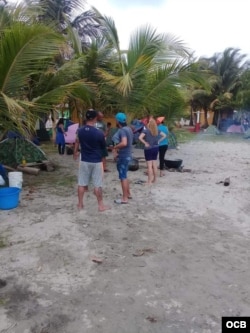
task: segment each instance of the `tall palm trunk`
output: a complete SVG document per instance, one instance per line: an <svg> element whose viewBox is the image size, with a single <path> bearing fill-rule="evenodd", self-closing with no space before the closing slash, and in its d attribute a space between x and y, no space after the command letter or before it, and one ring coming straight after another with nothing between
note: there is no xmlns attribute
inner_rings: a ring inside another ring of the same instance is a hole
<svg viewBox="0 0 250 333"><path fill-rule="evenodd" d="M208 109L206 108L204 108L204 122L203 127L206 128L209 126L208 121Z"/></svg>
<svg viewBox="0 0 250 333"><path fill-rule="evenodd" d="M193 117L193 109L191 105L190 112L190 123L189 124L190 126L194 126Z"/></svg>

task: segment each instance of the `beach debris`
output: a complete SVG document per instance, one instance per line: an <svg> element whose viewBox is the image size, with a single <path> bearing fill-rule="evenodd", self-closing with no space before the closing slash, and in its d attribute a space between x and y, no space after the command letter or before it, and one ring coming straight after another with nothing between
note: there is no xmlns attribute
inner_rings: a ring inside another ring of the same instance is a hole
<svg viewBox="0 0 250 333"><path fill-rule="evenodd" d="M92 256L91 258L91 262L92 261L96 263L101 264L103 261L104 260L95 256Z"/></svg>
<svg viewBox="0 0 250 333"><path fill-rule="evenodd" d="M143 255L144 253L144 251L142 250L136 250L133 254L133 256L138 257Z"/></svg>
<svg viewBox="0 0 250 333"><path fill-rule="evenodd" d="M151 248L144 248L142 249L144 252L151 253L155 253L155 250Z"/></svg>
<svg viewBox="0 0 250 333"><path fill-rule="evenodd" d="M178 171L183 172L192 172L192 169L186 169L182 167L182 169Z"/></svg>
<svg viewBox="0 0 250 333"><path fill-rule="evenodd" d="M146 319L152 323L156 323L157 321L157 319L153 316L148 316Z"/></svg>
<svg viewBox="0 0 250 333"><path fill-rule="evenodd" d="M36 191L34 187L30 187L28 191L30 195L31 194L34 193Z"/></svg>
<svg viewBox="0 0 250 333"><path fill-rule="evenodd" d="M141 185L147 182L143 180L137 180L133 183L135 184L139 184Z"/></svg>
<svg viewBox="0 0 250 333"><path fill-rule="evenodd" d="M140 256L144 255L146 253L154 253L155 251L154 249L150 248L145 248L141 249L137 249L133 254L133 256L137 257Z"/></svg>
<svg viewBox="0 0 250 333"><path fill-rule="evenodd" d="M215 184L223 184L225 186L229 186L230 184L230 177L227 177L227 179L226 177L224 181L220 181Z"/></svg>
<svg viewBox="0 0 250 333"><path fill-rule="evenodd" d="M6 286L7 284L6 280L0 279L0 288L2 288Z"/></svg>

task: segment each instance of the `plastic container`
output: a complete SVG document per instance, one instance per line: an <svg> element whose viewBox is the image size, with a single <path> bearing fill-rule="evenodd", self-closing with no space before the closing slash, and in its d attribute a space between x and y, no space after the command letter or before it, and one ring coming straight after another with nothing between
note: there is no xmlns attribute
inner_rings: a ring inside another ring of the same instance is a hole
<svg viewBox="0 0 250 333"><path fill-rule="evenodd" d="M5 185L5 181L3 177L0 175L0 186L4 186Z"/></svg>
<svg viewBox="0 0 250 333"><path fill-rule="evenodd" d="M12 171L14 172L10 172L8 173L9 183L9 187L16 187L20 189L22 189L23 175L23 173L18 171Z"/></svg>
<svg viewBox="0 0 250 333"><path fill-rule="evenodd" d="M4 188L0 188L0 209L3 210L7 210L12 209L17 207L19 203L19 195L21 190L17 187L2 187Z"/></svg>

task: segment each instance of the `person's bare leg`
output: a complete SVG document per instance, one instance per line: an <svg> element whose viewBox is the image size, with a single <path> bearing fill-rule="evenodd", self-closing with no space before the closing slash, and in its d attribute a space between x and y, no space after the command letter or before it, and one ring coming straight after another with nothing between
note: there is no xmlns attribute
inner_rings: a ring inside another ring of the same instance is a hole
<svg viewBox="0 0 250 333"><path fill-rule="evenodd" d="M104 157L102 159L103 169L105 172L106 168L106 158Z"/></svg>
<svg viewBox="0 0 250 333"><path fill-rule="evenodd" d="M88 186L78 186L78 206L77 204L78 209L83 209L84 205L83 204L83 200L85 191L88 191Z"/></svg>
<svg viewBox="0 0 250 333"><path fill-rule="evenodd" d="M132 199L132 196L130 190L130 184L128 178L127 180L127 197L130 199Z"/></svg>
<svg viewBox="0 0 250 333"><path fill-rule="evenodd" d="M105 211L111 209L111 207L109 206L105 206L103 202L102 189L102 187L95 187L94 190L94 194L96 195L98 203L98 209L100 212Z"/></svg>
<svg viewBox="0 0 250 333"><path fill-rule="evenodd" d="M104 172L109 172L109 170L107 168L107 164L106 157L103 157L102 160L103 168Z"/></svg>
<svg viewBox="0 0 250 333"><path fill-rule="evenodd" d="M154 177L153 172L153 167L152 162L154 161L147 161L147 165L148 171L147 169L148 173L148 184L151 184L153 180Z"/></svg>
<svg viewBox="0 0 250 333"><path fill-rule="evenodd" d="M156 182L158 169L157 166L157 160L153 160L152 162L153 176L153 180L152 181L153 183Z"/></svg>
<svg viewBox="0 0 250 333"><path fill-rule="evenodd" d="M122 200L123 202L127 202L128 201L128 197L131 197L130 190L130 188L128 179L123 179L122 181L121 179L122 195Z"/></svg>

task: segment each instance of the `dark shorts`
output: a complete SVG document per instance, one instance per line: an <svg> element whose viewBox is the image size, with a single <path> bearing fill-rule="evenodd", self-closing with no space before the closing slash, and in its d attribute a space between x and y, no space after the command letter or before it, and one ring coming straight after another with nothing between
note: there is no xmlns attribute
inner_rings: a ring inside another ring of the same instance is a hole
<svg viewBox="0 0 250 333"><path fill-rule="evenodd" d="M157 160L159 150L159 146L156 146L152 147L148 149L144 149L144 154L146 162L147 161Z"/></svg>
<svg viewBox="0 0 250 333"><path fill-rule="evenodd" d="M119 179L122 180L127 179L127 175L129 163L131 161L131 157L123 158L119 158L118 156L117 161L117 168L119 176Z"/></svg>

